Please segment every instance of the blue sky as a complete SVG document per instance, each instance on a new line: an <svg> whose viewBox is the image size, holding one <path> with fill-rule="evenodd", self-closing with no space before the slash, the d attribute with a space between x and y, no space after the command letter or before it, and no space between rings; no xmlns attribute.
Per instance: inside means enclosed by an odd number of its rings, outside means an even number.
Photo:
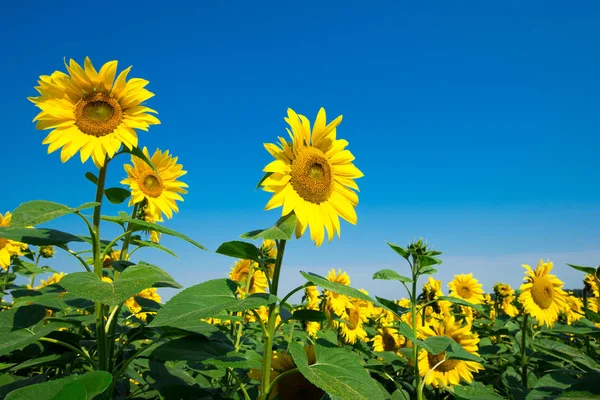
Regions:
<svg viewBox="0 0 600 400"><path fill-rule="evenodd" d="M288 106L312 119L323 105L331 118L345 115L337 135L347 139L365 178L360 179L359 225L342 224L342 238L317 249L307 238L289 243L281 286L291 289L301 281L300 269L324 274L332 267L348 270L355 285L382 296L397 297L403 294L395 286L371 280L372 273L382 268L406 268L384 241L402 244L423 236L444 253L439 276L446 283L456 273L473 272L488 290L499 279L518 286L523 274L521 263L535 264L539 258L555 260L555 271L570 287L579 286L581 275L568 269L566 262L597 265L600 259L600 197L597 157L600 140L600 54L600 4L589 0L568 6L556 1L502 2L451 2L364 4L357 2L250 3L234 1L185 3L149 1L140 6L125 2L116 9L72 2L28 4L13 2L1 13L0 34L3 38L0 76L4 77L2 103L3 191L0 212L11 210L28 199L45 199L75 206L92 199L94 187L82 178L94 164L81 165L77 157L62 165L57 153L47 156L42 133L31 122L37 111L27 100L39 75L63 69L64 56L82 62L87 54L97 66L117 58L121 69L133 64L131 76L150 80L148 88L157 95L146 103L158 111L162 124L139 134L142 146L172 150L189 172L184 180L191 186L179 213L168 225L189 235L211 249L249 230L272 225L281 211L262 211L270 195L253 189L270 157L261 145L285 133L284 115ZM145 260L161 265L185 286L226 275L233 260L197 250L185 243L167 238L163 241L179 253L179 259L148 251ZM124 176L124 156L113 163L108 175L113 187ZM78 219L66 218L51 225L60 229L82 232ZM76 271L76 263L59 256L57 269Z"/></svg>

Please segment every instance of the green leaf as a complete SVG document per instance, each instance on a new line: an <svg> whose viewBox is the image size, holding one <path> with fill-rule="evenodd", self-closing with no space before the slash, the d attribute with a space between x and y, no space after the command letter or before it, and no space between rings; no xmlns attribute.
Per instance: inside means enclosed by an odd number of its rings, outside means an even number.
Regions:
<svg viewBox="0 0 600 400"><path fill-rule="evenodd" d="M563 325L557 324L552 329L544 330L539 333L551 334L556 333L563 333L596 337L600 337L600 329L595 327L585 327L569 325Z"/></svg>
<svg viewBox="0 0 600 400"><path fill-rule="evenodd" d="M244 368L248 367L248 361L242 354L235 352L235 347L230 343L199 336L189 336L169 341L155 348L149 353L149 357L164 361L172 361L185 360L189 362L205 361L209 360L218 361L225 363L237 364L236 368Z"/></svg>
<svg viewBox="0 0 600 400"><path fill-rule="evenodd" d="M75 375L64 378L37 384L18 389L10 393L6 396L6 400L53 400L66 399L91 400L96 396L104 392L110 385L112 381L112 375L103 371L95 371L79 375Z"/></svg>
<svg viewBox="0 0 600 400"><path fill-rule="evenodd" d="M86 172L85 175L86 178L94 184L97 185L98 183L98 179L95 174L94 174L91 172Z"/></svg>
<svg viewBox="0 0 600 400"><path fill-rule="evenodd" d="M23 228L31 226L35 226L62 216L74 213L84 209L95 207L99 203L86 203L76 208L72 208L64 205L48 201L38 200L34 200L22 204L13 211L10 228Z"/></svg>
<svg viewBox="0 0 600 400"><path fill-rule="evenodd" d="M399 275L398 273L390 269L385 269L379 271L374 274L372 279L391 280L397 280L401 282L408 283L413 283L412 279L404 276Z"/></svg>
<svg viewBox="0 0 600 400"><path fill-rule="evenodd" d="M231 242L226 242L220 245L216 252L216 253L224 255L235 258L252 260L258 262L259 262L259 249L251 243L240 241L229 241Z"/></svg>
<svg viewBox="0 0 600 400"><path fill-rule="evenodd" d="M124 270L119 279L112 283L102 281L94 272L80 272L68 274L60 281L59 285L66 289L72 295L78 296L92 301L113 306L120 304L147 288L156 287L169 287L180 288L181 286L173 280L171 276L160 268L146 264L129 267Z"/></svg>
<svg viewBox="0 0 600 400"><path fill-rule="evenodd" d="M0 238L8 239L31 245L39 246L50 245L64 245L71 242L83 242L84 240L76 236L63 232L57 230L40 228L41 229L29 228L20 228L0 227Z"/></svg>
<svg viewBox="0 0 600 400"><path fill-rule="evenodd" d="M474 309L478 312L485 315L486 313L484 308L480 305L471 303L461 298L454 297L450 296L440 296L436 299L439 301L446 301L463 306L469 307Z"/></svg>
<svg viewBox="0 0 600 400"><path fill-rule="evenodd" d="M484 386L481 382L475 382L471 385L458 386L453 386L453 393L456 400L501 400L504 398L496 393L493 388Z"/></svg>
<svg viewBox="0 0 600 400"><path fill-rule="evenodd" d="M550 398L554 398L574 383L576 379L565 374L561 373L549 373L540 378L532 390L526 397L527 400L542 400Z"/></svg>
<svg viewBox="0 0 600 400"><path fill-rule="evenodd" d="M411 400L410 395L410 394L403 389L398 389L392 393L391 398L390 400Z"/></svg>
<svg viewBox="0 0 600 400"><path fill-rule="evenodd" d="M69 324L44 320L46 313L46 309L38 305L30 305L11 309L0 312L0 337L2 337L2 341L0 341L0 356L4 355L36 342L39 338L63 327L69 326Z"/></svg>
<svg viewBox="0 0 600 400"><path fill-rule="evenodd" d="M162 251L176 258L178 258L175 252L174 252L168 248L157 243L155 243L151 241L145 241L137 239L130 240L132 241L130 242L134 245L141 247L149 247L157 249Z"/></svg>
<svg viewBox="0 0 600 400"><path fill-rule="evenodd" d="M116 204L122 204L127 198L131 196L131 192L127 189L116 187L112 187L114 188L109 188L105 189L104 193L106 197L111 203Z"/></svg>
<svg viewBox="0 0 600 400"><path fill-rule="evenodd" d="M583 266L579 266L571 264L566 264L570 267L579 271L583 272L587 274L595 275L596 271L596 268L592 267Z"/></svg>
<svg viewBox="0 0 600 400"><path fill-rule="evenodd" d="M410 254L407 250L400 246L387 242L388 245L397 253L404 258L408 260Z"/></svg>
<svg viewBox="0 0 600 400"><path fill-rule="evenodd" d="M192 239L178 232L158 224L137 219L132 218L126 215L122 215L118 217L102 216L102 219L107 221L114 222L122 224L127 222L131 222L133 231L153 230L164 234L180 238L197 247L203 250L207 250L204 246Z"/></svg>
<svg viewBox="0 0 600 400"><path fill-rule="evenodd" d="M184 290L176 295L160 309L150 326L171 326L184 329L191 324L195 325L201 319L215 317L224 310L234 311L242 311L250 309L256 309L276 302L278 297L267 294L254 294L243 299L237 299L235 293L238 287L235 282L227 279L215 279L198 284Z"/></svg>
<svg viewBox="0 0 600 400"><path fill-rule="evenodd" d="M552 340L535 338L537 339L528 342L533 349L550 355L558 359L583 368L589 371L596 372L600 370L600 366L595 360L584 354L579 350L574 347Z"/></svg>
<svg viewBox="0 0 600 400"><path fill-rule="evenodd" d="M260 189L262 186L262 184L267 178L273 174L273 172L266 172L260 180L257 185L255 189L256 190Z"/></svg>
<svg viewBox="0 0 600 400"><path fill-rule="evenodd" d="M294 212L292 212L282 217L276 222L275 226L265 229L248 232L240 236L242 239L260 239L258 238L274 240L291 240L295 230L297 218Z"/></svg>
<svg viewBox="0 0 600 400"><path fill-rule="evenodd" d="M300 271L300 272L308 281L313 283L325 289L331 290L331 291L351 297L367 301L378 307L381 307L389 311L394 312L386 306L355 288L350 287L336 282L331 282L325 278L316 274L308 272Z"/></svg>
<svg viewBox="0 0 600 400"><path fill-rule="evenodd" d="M312 321L319 322L327 320L327 317L325 313L317 310L298 309L293 312L291 319L303 321Z"/></svg>
<svg viewBox="0 0 600 400"><path fill-rule="evenodd" d="M130 149L125 146L123 146L121 151L115 155L122 154L130 154L137 157L141 159L148 165L156 172L158 172L156 168L152 162L144 153L139 147L134 147Z"/></svg>
<svg viewBox="0 0 600 400"><path fill-rule="evenodd" d="M434 257L423 255L422 255L418 257L419 261L419 270L423 270L428 267L441 264L443 262L439 259Z"/></svg>
<svg viewBox="0 0 600 400"><path fill-rule="evenodd" d="M313 384L326 392L332 400L345 400L349 399L364 400L379 400L384 398L376 383L363 366L360 359L357 355L332 345L322 339L317 339L315 344L316 364L309 365L308 358L302 345L296 342L289 344L290 352L296 365L304 377Z"/></svg>

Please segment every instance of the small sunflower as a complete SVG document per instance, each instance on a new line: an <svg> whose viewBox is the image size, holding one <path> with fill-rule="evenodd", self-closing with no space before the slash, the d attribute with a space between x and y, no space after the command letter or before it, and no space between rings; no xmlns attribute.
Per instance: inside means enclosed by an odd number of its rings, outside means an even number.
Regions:
<svg viewBox="0 0 600 400"><path fill-rule="evenodd" d="M442 289L441 291L442 284L442 280L436 280L430 276L427 281L423 286L423 291L427 300L430 301L434 299L439 296L444 296Z"/></svg>
<svg viewBox="0 0 600 400"><path fill-rule="evenodd" d="M39 255L43 258L52 258L54 255L54 247L51 245L47 245L45 246L40 246L39 249Z"/></svg>
<svg viewBox="0 0 600 400"><path fill-rule="evenodd" d="M28 248L26 244L11 240L2 238L0 238L0 267L7 271L11 263L11 257L23 255L23 251ZM10 212L6 212L4 215L0 214L0 227L6 227L10 226L12 216Z"/></svg>
<svg viewBox="0 0 600 400"><path fill-rule="evenodd" d="M145 322L147 319L148 315L153 315L157 312L142 312L143 307L137 302L136 297L147 299L153 301L157 303L161 303L161 297L157 292L157 288L148 288L143 290L135 296L128 299L124 303L133 315L137 318Z"/></svg>
<svg viewBox="0 0 600 400"><path fill-rule="evenodd" d="M429 384L435 387L442 387L458 385L463 381L470 383L473 381L473 374L484 368L479 362L450 359L443 361L446 355L445 351L436 355L428 353L426 350L420 350L418 358L420 375L425 378L425 384ZM454 315L443 320L432 319L427 325L419 327L419 338L424 339L437 336L445 336L453 340L457 343L466 351L477 356L479 339L478 334L471 332L471 324L463 325L455 320Z"/></svg>
<svg viewBox="0 0 600 400"><path fill-rule="evenodd" d="M53 284L59 283L60 281L66 274L62 272L58 273L54 273L46 280L42 280L40 281L41 285L37 287L35 287L35 290L38 290L44 287L49 286Z"/></svg>
<svg viewBox="0 0 600 400"><path fill-rule="evenodd" d="M532 316L541 324L545 324L551 328L557 320L561 311L567 307L565 298L566 294L562 289L563 283L555 275L549 274L553 267L553 263L540 260L537 265L535 271L528 265L522 265L526 270L525 282L521 285L520 290L519 302L523 305L525 312Z"/></svg>
<svg viewBox="0 0 600 400"><path fill-rule="evenodd" d="M482 284L478 283L477 279L473 278L472 273L466 274L455 275L455 279L448 284L451 291L450 296L461 298L473 304L481 304L484 300L484 292L482 288Z"/></svg>
<svg viewBox="0 0 600 400"><path fill-rule="evenodd" d="M237 290L237 294L244 298L245 295L246 287L249 274L252 266L252 274L249 285L249 294L260 293L266 293L268 286L268 282L265 273L258 268L258 264L250 260L240 260L235 263L229 275L230 279L240 284Z"/></svg>
<svg viewBox="0 0 600 400"><path fill-rule="evenodd" d="M277 252L276 241L268 239L264 239L262 244L259 250L263 258L268 259L275 259L277 256ZM270 278L274 277L273 276L275 264L273 263L266 263L266 267L268 271Z"/></svg>
<svg viewBox="0 0 600 400"><path fill-rule="evenodd" d="M499 299L503 299L514 295L514 291L509 284L502 283L498 283L494 285L493 289L495 294Z"/></svg>
<svg viewBox="0 0 600 400"><path fill-rule="evenodd" d="M584 285L587 290L595 297L600 297L600 292L598 280L594 275L589 274L585 276L584 281Z"/></svg>
<svg viewBox="0 0 600 400"><path fill-rule="evenodd" d="M282 216L294 211L297 217L296 234L298 238L303 235L307 227L310 227L311 238L319 246L324 242L326 230L330 242L340 231L339 217L353 224L358 223L355 208L358 203L358 187L354 180L364 175L353 164L354 157L350 151L344 149L349 143L345 140L337 140L336 129L343 119L341 115L327 125L325 109L321 108L318 113L311 134L310 123L305 116L296 114L292 109L288 109L288 117L284 119L291 126L291 131L287 129L291 141L279 137L280 144L265 144L265 148L276 159L262 170L270 175L262 183L263 190L274 194L264 209L268 210L282 206Z"/></svg>
<svg viewBox="0 0 600 400"><path fill-rule="evenodd" d="M147 211L156 222L162 213L171 219L174 212L179 212L176 201L184 201L180 194L188 193L185 189L188 185L176 179L186 174L181 164L177 164L178 158L170 155L168 150L162 153L158 148L151 158L145 146L142 151L151 161L157 170L152 169L146 162L135 156L131 157L132 165L127 164L123 167L129 176L120 182L129 185L131 192L129 206L146 201Z"/></svg>
<svg viewBox="0 0 600 400"><path fill-rule="evenodd" d="M349 300L347 296L333 292L329 290L324 291L324 296L326 300L327 308L331 310L336 314L341 317ZM350 285L350 278L346 273L339 269L337 274L333 268L328 274L326 278L328 281L339 283L348 286Z"/></svg>
<svg viewBox="0 0 600 400"><path fill-rule="evenodd" d="M499 308L505 312L506 314L512 318L516 317L519 313L519 309L513 304L515 298L514 294L509 296L503 299L503 301L499 304Z"/></svg>
<svg viewBox="0 0 600 400"><path fill-rule="evenodd" d="M163 218L160 212L156 214L152 214L147 204L144 207L142 218L143 217L144 221L154 223L163 222ZM151 241L151 242L159 244L161 233L155 230L150 230L147 232Z"/></svg>
<svg viewBox="0 0 600 400"><path fill-rule="evenodd" d="M571 292L565 297L567 305L564 311L565 316L567 324L570 325L574 322L579 321L583 316L583 302L580 298L575 296Z"/></svg>
<svg viewBox="0 0 600 400"><path fill-rule="evenodd" d="M358 339L365 340L367 335L363 325L367 320L369 316L369 310L365 305L365 304L358 299L352 299L347 302L343 312L339 317L347 322L334 321L334 326L338 328L341 335L346 343L350 344L354 344Z"/></svg>
<svg viewBox="0 0 600 400"><path fill-rule="evenodd" d="M42 111L35 117L37 130L52 130L42 143L49 145L48 154L61 148L61 159L64 163L79 151L82 163L91 157L98 168L103 166L106 158L112 158L123 144L130 149L138 146L138 139L136 129L147 131L149 126L161 122L152 114L157 112L141 104L154 95L145 88L149 81L137 78L126 80L131 67L121 72L116 79L117 61L109 61L97 72L87 56L83 68L71 58L69 65L65 64L69 75L56 70L51 76L41 76L36 89L41 96L28 98Z"/></svg>
<svg viewBox="0 0 600 400"><path fill-rule="evenodd" d="M390 351L395 352L399 350L406 342L405 338L401 335L399 335L397 330L393 328L387 327L382 328L378 329L378 334L374 336L371 340L373 343L373 351L378 352Z"/></svg>

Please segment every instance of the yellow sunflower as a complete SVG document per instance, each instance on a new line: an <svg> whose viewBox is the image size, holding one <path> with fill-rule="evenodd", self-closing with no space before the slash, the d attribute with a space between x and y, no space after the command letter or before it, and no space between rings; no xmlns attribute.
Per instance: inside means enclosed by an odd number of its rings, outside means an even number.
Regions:
<svg viewBox="0 0 600 400"><path fill-rule="evenodd" d="M7 271L11 263L11 256L18 256L22 255L24 250L28 248L26 244L7 239L0 238L0 267ZM4 215L0 214L0 227L6 227L10 226L12 216L10 212L6 212Z"/></svg>
<svg viewBox="0 0 600 400"><path fill-rule="evenodd" d="M519 297L519 302L524 306L524 311L536 319L541 324L545 324L551 328L557 320L561 311L565 309L567 305L565 298L566 294L562 289L563 283L555 275L549 274L553 267L553 263L540 260L537 265L535 271L528 265L522 265L526 270L525 280L520 289L521 293Z"/></svg>
<svg viewBox="0 0 600 400"><path fill-rule="evenodd" d="M473 304L481 304L484 300L484 292L482 288L482 284L478 283L477 279L473 278L472 273L466 274L455 275L454 280L448 284L451 292L449 296L461 298Z"/></svg>
<svg viewBox="0 0 600 400"><path fill-rule="evenodd" d="M364 340L368 336L364 329L363 325L367 320L369 316L369 309L367 308L365 303L357 299L352 299L347 302L343 312L339 317L347 322L346 323L337 321L333 321L336 328L338 328L341 335L346 343L353 344L359 339Z"/></svg>
<svg viewBox="0 0 600 400"><path fill-rule="evenodd" d="M148 288L143 290L135 296L128 299L124 303L128 308L133 315L141 320L145 322L147 319L148 315L156 314L156 312L142 312L143 307L137 302L136 297L147 299L159 303L161 302L161 297L157 292L157 288Z"/></svg>
<svg viewBox="0 0 600 400"><path fill-rule="evenodd" d="M575 296L571 292L565 297L567 305L564 311L565 316L567 324L570 325L574 322L579 321L583 316L583 302L580 298Z"/></svg>
<svg viewBox="0 0 600 400"><path fill-rule="evenodd" d="M519 314L519 310L518 309L513 303L515 299L515 295L511 295L503 299L503 301L499 304L499 308L504 311L507 315L514 318L515 317Z"/></svg>
<svg viewBox="0 0 600 400"><path fill-rule="evenodd" d="M469 383L473 382L473 374L484 368L479 362L450 359L443 361L446 356L445 351L436 355L428 353L426 350L420 350L418 358L420 375L425 378L425 384L432 385L436 387L459 385L462 380ZM471 325L467 324L463 325L455 320L454 316L450 316L444 320L432 319L427 325L419 327L419 339L425 339L436 336L446 336L458 343L464 350L474 355L478 355L478 348L479 338L476 333L471 332Z"/></svg>
<svg viewBox="0 0 600 400"><path fill-rule="evenodd" d="M151 158L145 146L142 151L155 167L156 171L140 158L132 156L131 160L133 165L126 164L124 168L129 176L120 182L129 185L131 192L129 206L139 203L145 202L147 211L156 222L162 213L171 219L174 211L179 212L176 200L184 201L180 194L188 193L185 189L188 185L176 179L186 174L181 164L177 164L178 158L170 155L168 150L162 153L158 148Z"/></svg>
<svg viewBox="0 0 600 400"><path fill-rule="evenodd" d="M596 277L590 274L589 274L585 276L584 280L584 284L586 288L594 297L600 297L600 291L598 281Z"/></svg>
<svg viewBox="0 0 600 400"><path fill-rule="evenodd" d="M287 128L290 138L290 142L280 137L280 144L265 144L265 148L276 159L262 170L270 175L262 183L263 190L274 193L264 209L268 210L282 206L282 216L294 211L297 217L296 234L298 238L303 235L307 227L310 227L311 238L319 246L323 243L326 229L329 242L336 234L340 235L340 226L339 217L353 224L358 223L355 208L358 203L358 187L354 180L364 175L353 164L354 157L350 151L344 149L349 143L345 140L337 140L336 129L343 119L341 115L327 125L325 109L321 108L318 113L311 134L310 123L305 116L296 114L293 110L288 109L288 117L284 119L291 126L291 131Z"/></svg>
<svg viewBox="0 0 600 400"><path fill-rule="evenodd" d="M267 258L274 259L277 257L277 252L276 241L268 239L264 239L260 249L261 254L263 258ZM275 264L273 263L266 263L266 267L268 271L270 278L274 277L273 276Z"/></svg>
<svg viewBox="0 0 600 400"><path fill-rule="evenodd" d="M378 334L374 336L371 340L373 344L373 351L378 352L390 351L395 352L399 350L406 342L405 338L401 335L399 335L396 329L388 327L385 327L378 329Z"/></svg>
<svg viewBox="0 0 600 400"><path fill-rule="evenodd" d="M514 291L509 284L502 283L498 283L494 285L493 289L495 294L499 299L503 299L507 297L512 296L514 295Z"/></svg>
<svg viewBox="0 0 600 400"><path fill-rule="evenodd" d="M61 159L64 163L79 151L82 163L91 158L98 167L103 166L106 157L111 158L124 145L131 150L139 144L136 129L147 131L149 126L161 122L152 114L157 112L141 104L154 95L145 88L149 81L137 78L126 80L131 67L121 72L116 79L117 61L111 61L103 65L97 72L87 56L83 68L71 58L69 65L65 64L69 75L56 70L51 76L41 76L36 89L41 96L28 98L42 111L35 117L37 130L52 130L42 143L49 145L48 154L61 148Z"/></svg>
<svg viewBox="0 0 600 400"><path fill-rule="evenodd" d="M247 280L250 273L250 267L252 267L252 274L249 285L249 294L260 293L266 293L268 286L267 278L264 272L258 269L258 263L248 260L240 260L235 263L229 275L229 278L234 281L240 283L240 287L238 287L237 294L243 298L245 295Z"/></svg>
<svg viewBox="0 0 600 400"><path fill-rule="evenodd" d="M42 280L40 281L41 285L36 287L35 286L35 290L38 290L44 287L54 284L59 283L60 281L66 274L62 272L58 273L54 273L46 280Z"/></svg>
<svg viewBox="0 0 600 400"><path fill-rule="evenodd" d="M349 300L347 296L333 292L329 290L325 290L324 295L326 302L327 308L331 310L340 317L342 315ZM350 278L346 273L339 269L337 274L333 268L328 274L326 278L328 281L339 283L348 286L350 285Z"/></svg>
<svg viewBox="0 0 600 400"><path fill-rule="evenodd" d="M163 222L163 218L160 212L156 214L152 214L147 204L145 204L143 212L143 217L144 221L154 223ZM161 235L161 233L155 230L149 230L148 232L150 239L153 243L159 243Z"/></svg>
<svg viewBox="0 0 600 400"><path fill-rule="evenodd" d="M280 378L271 393L269 398L273 399L277 398L281 400L319 400L326 394L320 389L308 381L299 371L293 372L288 372L297 368L290 354L283 351L272 351L270 378L271 382L278 376L287 372L286 376ZM316 363L316 356L314 346L306 345L304 349L308 360L308 364L312 365ZM260 381L262 377L262 369L251 369L248 375L251 379Z"/></svg>

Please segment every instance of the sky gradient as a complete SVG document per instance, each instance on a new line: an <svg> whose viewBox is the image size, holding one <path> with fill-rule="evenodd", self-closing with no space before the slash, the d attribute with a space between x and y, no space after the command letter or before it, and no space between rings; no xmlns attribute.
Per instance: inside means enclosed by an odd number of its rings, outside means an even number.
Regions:
<svg viewBox="0 0 600 400"><path fill-rule="evenodd" d="M522 263L534 265L541 258L555 261L555 273L570 287L580 287L582 275L566 266L566 262L595 266L600 263L600 193L597 156L600 143L600 53L600 2L585 1L569 6L559 1L499 2L431 2L426 4L374 4L305 2L298 4L233 2L189 3L147 1L143 7L122 3L117 11L74 2L26 4L11 1L0 17L4 87L2 99L2 157L5 168L0 213L13 209L26 200L44 199L75 206L93 199L94 188L82 175L95 169L91 161L82 166L77 156L65 164L40 143L47 133L37 131L31 121L38 111L25 97L34 95L37 76L64 69L63 59L90 57L96 66L113 59L119 60L119 70L134 65L129 76L149 79L148 89L157 95L146 103L158 112L162 124L139 134L141 146L171 150L189 172L183 179L190 187L178 214L166 225L193 237L211 250L247 231L272 225L282 211L262 211L270 195L253 189L271 158L262 145L285 134L284 117L289 106L313 121L320 106L326 107L329 120L344 114L337 136L346 139L365 177L359 180L358 226L342 223L341 239L316 249L307 237L288 244L282 279L283 291L301 283L300 269L323 274L335 267L349 272L353 285L385 298L404 295L396 285L371 280L372 273L385 267L407 273L405 264L384 242L403 244L421 236L444 254L437 278L447 283L454 274L473 272L488 291L500 279L517 287L523 276ZM163 241L179 254L179 260L150 250L140 257L163 267L185 286L226 275L234 260L199 250L169 237ZM110 165L108 186L118 186L127 157L121 156ZM67 218L49 224L58 229L83 233L78 219ZM77 270L77 263L59 255L53 268L70 272ZM108 206L104 213L117 213L117 207Z"/></svg>

